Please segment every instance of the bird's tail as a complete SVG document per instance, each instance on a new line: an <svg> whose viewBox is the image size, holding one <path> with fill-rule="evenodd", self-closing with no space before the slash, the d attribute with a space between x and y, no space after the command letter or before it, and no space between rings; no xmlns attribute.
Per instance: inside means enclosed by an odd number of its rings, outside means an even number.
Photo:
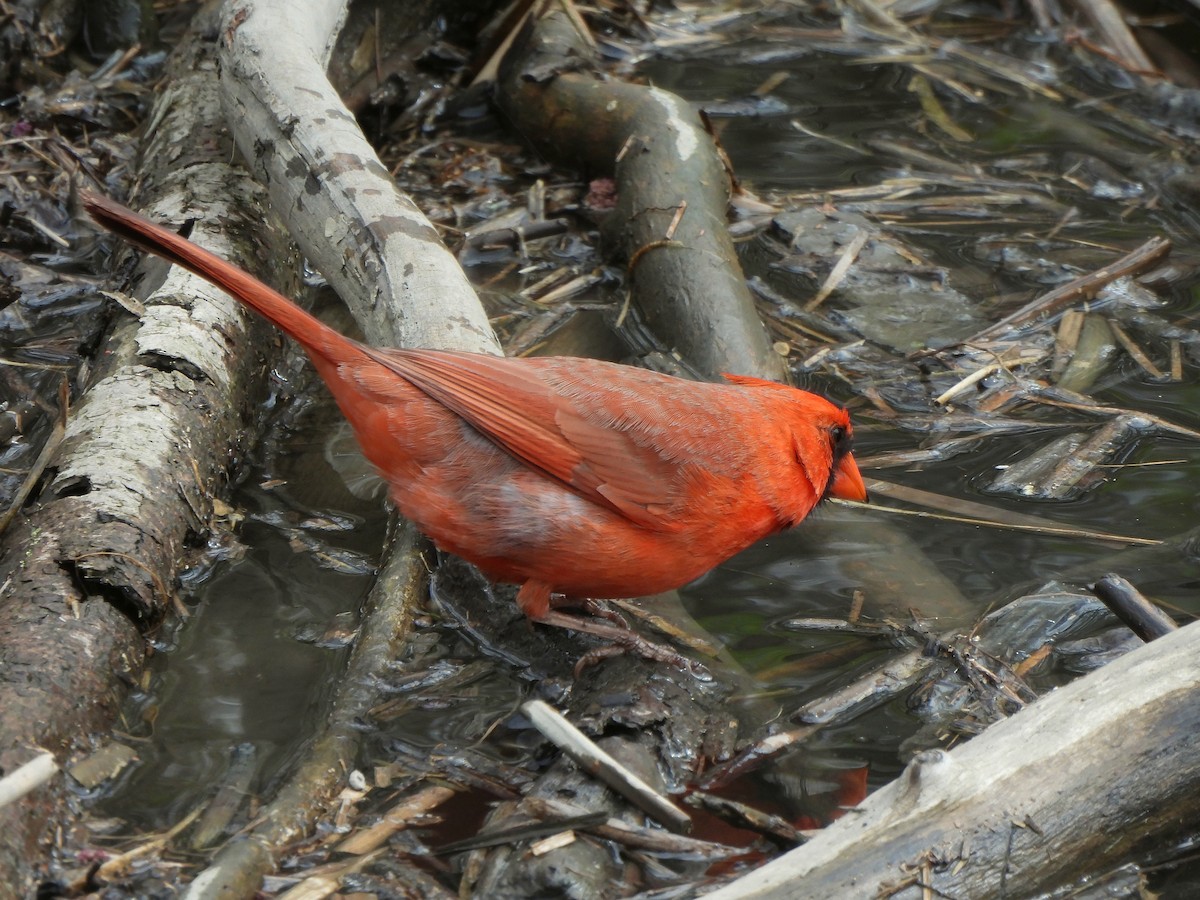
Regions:
<svg viewBox="0 0 1200 900"><path fill-rule="evenodd" d="M84 207L98 224L144 250L189 270L223 290L264 317L303 346L309 354L335 363L364 355L361 346L329 327L284 296L244 271L179 235L148 220L113 200L85 189L80 194Z"/></svg>

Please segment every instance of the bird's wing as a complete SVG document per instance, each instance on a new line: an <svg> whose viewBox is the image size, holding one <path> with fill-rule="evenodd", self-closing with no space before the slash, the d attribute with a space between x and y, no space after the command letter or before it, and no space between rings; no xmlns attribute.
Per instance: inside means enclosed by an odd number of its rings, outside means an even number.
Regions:
<svg viewBox="0 0 1200 900"><path fill-rule="evenodd" d="M596 379L589 402L583 404L552 385L538 368L500 357L444 351L366 349L370 356L441 404L525 464L566 485L593 502L617 512L641 526L661 531L677 530L680 525L673 513L686 482L704 481L706 473L675 458L643 433L620 423L620 404L628 398L603 379ZM612 392L615 409L610 421L598 421L594 392ZM580 367L595 363L579 359Z"/></svg>

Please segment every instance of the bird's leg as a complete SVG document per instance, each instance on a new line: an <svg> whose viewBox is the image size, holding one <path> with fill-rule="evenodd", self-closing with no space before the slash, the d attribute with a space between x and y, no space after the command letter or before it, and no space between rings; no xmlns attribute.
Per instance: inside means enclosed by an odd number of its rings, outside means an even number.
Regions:
<svg viewBox="0 0 1200 900"><path fill-rule="evenodd" d="M520 588L517 598L519 604L531 621L587 634L605 640L609 643L582 656L575 668L576 675L588 667L608 658L628 653L646 659L671 665L705 680L711 677L703 666L681 654L671 647L653 642L634 631L618 613L590 599L577 600L564 598L568 602L583 606L587 612L620 623L613 625L588 616L563 613L552 608L551 592L548 586L537 582L529 581Z"/></svg>

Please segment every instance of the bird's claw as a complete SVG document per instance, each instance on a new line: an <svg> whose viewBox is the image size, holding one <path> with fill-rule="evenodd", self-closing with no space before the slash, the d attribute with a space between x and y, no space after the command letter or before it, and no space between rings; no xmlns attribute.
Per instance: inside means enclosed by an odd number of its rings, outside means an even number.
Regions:
<svg viewBox="0 0 1200 900"><path fill-rule="evenodd" d="M542 623L564 628L602 638L610 643L592 650L580 657L575 667L575 676L606 659L628 654L672 666L688 673L702 681L712 681L712 676L705 667L668 646L650 641L633 630L623 618L611 611L604 618L616 616L621 624L613 625L555 611L550 611L536 620Z"/></svg>
<svg viewBox="0 0 1200 900"><path fill-rule="evenodd" d="M578 679L585 670L594 666L607 659L623 655L627 652L627 648L614 642L593 649L581 656L575 664L573 674Z"/></svg>
<svg viewBox="0 0 1200 900"><path fill-rule="evenodd" d="M584 599L580 606L587 615L595 618L607 620L623 630L630 631L631 628L626 619L618 612L602 601L591 599Z"/></svg>
<svg viewBox="0 0 1200 900"><path fill-rule="evenodd" d="M607 659L628 654L668 665L690 674L698 680L708 682L712 680L711 674L703 665L668 646L650 641L630 630L628 639L598 647L581 656L574 668L574 674L577 679L586 669Z"/></svg>

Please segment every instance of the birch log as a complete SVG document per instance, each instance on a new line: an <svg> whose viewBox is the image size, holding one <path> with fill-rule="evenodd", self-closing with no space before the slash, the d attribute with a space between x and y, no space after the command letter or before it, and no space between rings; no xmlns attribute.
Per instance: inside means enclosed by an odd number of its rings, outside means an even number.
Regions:
<svg viewBox="0 0 1200 900"><path fill-rule="evenodd" d="M753 900L886 896L895 900L925 897L1022 897L1046 894L1122 864L1133 853L1163 843L1179 829L1194 825L1200 812L1200 665L1200 623L1193 624L1143 647L1036 702L957 749L920 753L899 778L800 848L705 896L714 900Z"/></svg>
<svg viewBox="0 0 1200 900"><path fill-rule="evenodd" d="M368 342L379 346L426 347L500 353L483 308L456 260L442 244L434 227L394 182L326 76L325 69L345 16L346 3L317 0L235 0L226 7L221 34L221 86L228 122L242 154L267 187L273 208L282 216L301 249L351 309Z"/></svg>
<svg viewBox="0 0 1200 900"><path fill-rule="evenodd" d="M72 412L63 441L47 468L51 476L5 534L0 554L0 767L6 770L28 758L31 742L47 748L62 762L113 723L127 686L138 682L146 652L141 630L161 620L173 601L177 575L196 536L214 530L213 496L227 488L229 460L241 455L251 397L263 395L268 364L263 348L275 347L264 324L246 315L230 297L180 272L169 272L157 261L144 261L135 274L133 291L146 310L140 318L118 310L110 339L97 350L90 383ZM234 151L223 130L210 44L194 38L180 44L156 99L143 148L138 205L151 216L181 223L202 208L206 214L191 236L237 264L254 269L261 258L286 259L291 252L261 206L262 191L228 161ZM50 858L44 849L54 841L53 825L63 811L60 779L0 811L0 896L32 896Z"/></svg>

